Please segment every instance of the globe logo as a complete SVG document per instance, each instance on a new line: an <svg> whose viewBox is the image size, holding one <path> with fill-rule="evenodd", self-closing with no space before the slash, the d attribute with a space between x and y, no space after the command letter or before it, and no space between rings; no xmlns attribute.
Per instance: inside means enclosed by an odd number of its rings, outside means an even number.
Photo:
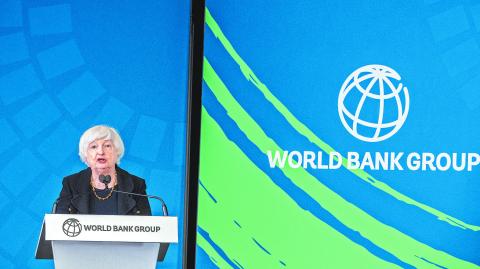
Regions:
<svg viewBox="0 0 480 269"><path fill-rule="evenodd" d="M363 141L370 142L377 142L385 140L397 133L404 123L406 119L409 109L409 96L408 89L400 82L401 78L397 72L389 67L381 65L366 65L356 70L346 79L341 88L338 99L338 111L342 124L351 135Z"/></svg>
<svg viewBox="0 0 480 269"><path fill-rule="evenodd" d="M65 222L63 224L63 231L66 235L70 237L74 237L78 236L81 232L82 231L82 227L80 223L77 219L73 218L72 218L65 220Z"/></svg>

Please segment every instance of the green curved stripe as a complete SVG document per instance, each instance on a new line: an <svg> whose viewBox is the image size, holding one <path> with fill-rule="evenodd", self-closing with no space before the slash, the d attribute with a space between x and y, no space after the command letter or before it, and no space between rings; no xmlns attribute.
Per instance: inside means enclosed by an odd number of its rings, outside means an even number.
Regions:
<svg viewBox="0 0 480 269"><path fill-rule="evenodd" d="M210 259L218 268L223 269L233 269L215 250L208 242L200 233L197 233L197 237L196 242L198 246L199 246L206 252Z"/></svg>
<svg viewBox="0 0 480 269"><path fill-rule="evenodd" d="M382 223L347 201L324 185L304 169L295 169L287 166L280 169L291 181L305 192L336 218L349 228L356 231L376 245L390 253L406 263L419 268L437 268L434 263L447 268L476 269L480 267L470 262L459 259L444 252L435 249L412 238L389 226ZM222 106L226 109L227 113L236 123L241 131L266 155L268 151L284 152L272 139L268 137L262 129L238 103L218 76L206 57L204 59L204 80ZM204 142L202 139L202 148Z"/></svg>
<svg viewBox="0 0 480 269"><path fill-rule="evenodd" d="M385 261L373 255L362 246L358 245L307 211L302 209L240 150L237 145L228 139L221 128L204 108L202 114L200 178L204 187L199 189L199 206L198 225L208 232L210 238L221 248L231 261L237 261L245 268L297 268L301 269L314 268L399 269L398 266ZM255 243L254 239L262 245L268 252L264 251ZM214 201L209 194L215 197Z"/></svg>
<svg viewBox="0 0 480 269"><path fill-rule="evenodd" d="M205 20L207 25L222 44L231 57L239 66L246 79L252 83L263 93L265 97L280 113L294 129L325 152L328 153L335 151L332 147L318 137L304 124L300 121L290 112L286 106L282 104L258 78L250 68L238 54L223 33L221 29L210 13L207 7L206 11ZM480 231L480 226L468 224L439 210L417 201L399 192L383 182L376 179L368 173L359 169L348 169L354 174L364 181L403 202L419 208L435 216L440 220L448 223L453 226L474 231ZM343 157L342 164L346 169L346 160Z"/></svg>

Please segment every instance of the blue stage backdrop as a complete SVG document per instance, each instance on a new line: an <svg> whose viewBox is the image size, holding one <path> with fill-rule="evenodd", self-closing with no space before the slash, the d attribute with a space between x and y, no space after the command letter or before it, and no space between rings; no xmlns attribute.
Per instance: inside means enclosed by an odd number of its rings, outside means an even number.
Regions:
<svg viewBox="0 0 480 269"><path fill-rule="evenodd" d="M190 1L140 1L0 0L0 241L0 269L53 268L53 262L34 260L34 253L43 215L49 211L60 190L63 177L85 168L77 154L78 140L83 131L96 124L108 124L118 129L126 145L126 153L119 166L147 180L147 193L159 195L165 199L171 214L179 217L180 229L183 223L184 166L189 20ZM180 230L180 245L172 245L161 268L178 268L181 263L181 239L184 233ZM161 206L151 200L154 214L161 214Z"/></svg>
<svg viewBox="0 0 480 269"><path fill-rule="evenodd" d="M300 268L350 269L425 268L476 269L480 268L480 72L480 3L476 1L433 0L305 1L237 0L207 0L199 189L198 244L197 268Z"/></svg>

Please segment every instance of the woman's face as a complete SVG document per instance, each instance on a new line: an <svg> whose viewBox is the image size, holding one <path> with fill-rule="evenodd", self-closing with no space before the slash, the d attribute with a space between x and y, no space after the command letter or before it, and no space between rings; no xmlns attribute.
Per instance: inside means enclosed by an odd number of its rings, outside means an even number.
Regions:
<svg viewBox="0 0 480 269"><path fill-rule="evenodd" d="M91 169L100 172L100 173L104 171L107 172L112 168L114 168L117 161L118 156L117 151L114 145L111 140L97 139L89 144L87 148L87 152L86 156L87 164Z"/></svg>

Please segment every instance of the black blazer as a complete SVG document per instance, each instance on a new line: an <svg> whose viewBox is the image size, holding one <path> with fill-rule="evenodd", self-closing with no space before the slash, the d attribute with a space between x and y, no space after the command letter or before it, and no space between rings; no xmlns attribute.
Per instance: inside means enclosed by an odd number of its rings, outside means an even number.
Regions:
<svg viewBox="0 0 480 269"><path fill-rule="evenodd" d="M92 194L90 182L91 178L91 169L88 168L77 173L68 176L63 179L63 187L58 200L56 213L61 214L90 214L89 209L90 196L94 194ZM118 211L119 215L151 215L151 210L147 197L142 197L118 193ZM117 166L116 168L117 176L117 186L119 191L129 192L141 194L146 194L146 185L144 180L136 176L130 174Z"/></svg>

